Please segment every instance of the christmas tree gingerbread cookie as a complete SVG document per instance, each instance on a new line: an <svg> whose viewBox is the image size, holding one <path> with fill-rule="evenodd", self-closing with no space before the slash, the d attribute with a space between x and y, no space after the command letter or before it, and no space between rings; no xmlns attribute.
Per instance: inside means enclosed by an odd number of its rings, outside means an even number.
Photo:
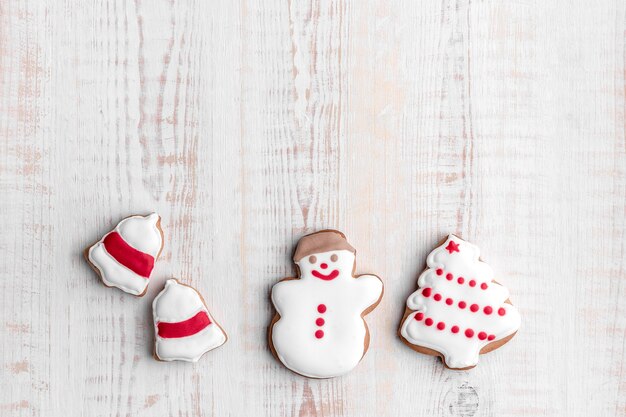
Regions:
<svg viewBox="0 0 626 417"><path fill-rule="evenodd" d="M153 301L153 315L155 335L155 346L154 355L156 359L163 361L180 361L197 362L205 353L222 345L227 341L227 336L221 327L210 314L202 297L194 288L180 283L175 279L169 279L166 283L164 288Z"/></svg>
<svg viewBox="0 0 626 417"><path fill-rule="evenodd" d="M479 362L479 355L496 349L510 340L520 327L520 316L517 309L510 303L508 290L493 280L494 273L490 266L479 259L480 252L478 247L451 234L443 244L431 252L427 258L427 268L418 278L418 290L408 297L405 314L400 329L400 335L403 341L414 350L426 354L440 356L448 368L461 370L473 368Z"/></svg>
<svg viewBox="0 0 626 417"><path fill-rule="evenodd" d="M297 266L298 277L285 279L274 285L270 296L277 312L270 325L269 334L270 347L274 355L290 370L301 375L313 378L329 378L347 373L359 363L369 347L369 331L364 317L377 306L383 295L383 282L375 275L353 276L356 265L356 252L340 231L325 230L302 237L298 243L293 259Z"/></svg>
<svg viewBox="0 0 626 417"><path fill-rule="evenodd" d="M160 227L160 218L158 214L154 213L146 216L135 215L124 219L117 225L115 229L108 233L100 240L84 251L84 257L93 269L97 272L104 284L109 287L116 287L135 296L141 296L145 294L154 265L160 254L163 246L163 233Z"/></svg>

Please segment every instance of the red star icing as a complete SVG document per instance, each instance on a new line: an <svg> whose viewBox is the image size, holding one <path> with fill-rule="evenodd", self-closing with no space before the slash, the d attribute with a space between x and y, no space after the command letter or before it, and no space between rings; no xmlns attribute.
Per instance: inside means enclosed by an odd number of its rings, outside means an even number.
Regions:
<svg viewBox="0 0 626 417"><path fill-rule="evenodd" d="M445 249L449 251L450 255L451 254L454 252L460 252L458 246L458 244L451 240Z"/></svg>

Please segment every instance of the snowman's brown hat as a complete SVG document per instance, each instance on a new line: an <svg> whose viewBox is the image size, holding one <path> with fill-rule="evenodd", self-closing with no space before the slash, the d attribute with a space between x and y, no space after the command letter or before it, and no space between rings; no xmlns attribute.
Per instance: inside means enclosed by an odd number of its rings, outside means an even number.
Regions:
<svg viewBox="0 0 626 417"><path fill-rule="evenodd" d="M294 262L297 262L303 258L310 255L336 250L347 250L353 253L357 252L348 242L344 234L335 230L323 230L318 232L307 235L301 238L298 243L293 258Z"/></svg>

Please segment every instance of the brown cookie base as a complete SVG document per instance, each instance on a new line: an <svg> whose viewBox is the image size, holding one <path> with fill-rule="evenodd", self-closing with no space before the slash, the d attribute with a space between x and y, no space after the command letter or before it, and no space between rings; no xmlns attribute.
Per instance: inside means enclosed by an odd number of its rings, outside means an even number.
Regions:
<svg viewBox="0 0 626 417"><path fill-rule="evenodd" d="M100 242L101 238L86 248L83 252L83 256L84 258L90 266L96 273L100 279L100 281L105 287L110 288L114 288L119 289L119 288L115 286L107 285L104 281L101 273L99 269L90 261L89 256L89 252L91 248ZM160 225L161 221L161 217L159 215L159 220L157 221L156 226L161 236L161 246L157 255L155 258L155 264L158 259L163 249L164 245L164 234L162 229ZM147 291L148 287L147 285L142 293L137 295L129 293L120 289L120 290L129 295L137 297L143 297ZM126 217L119 221L114 228L109 231L105 235L109 233L117 227L117 224L121 223L122 221L135 216L142 216L137 214L135 214Z"/></svg>
<svg viewBox="0 0 626 417"><path fill-rule="evenodd" d="M445 367L452 370L468 370L473 368L477 365L463 368L452 368L448 366L442 353L436 350L422 346L413 344L403 337L401 333L402 326L409 315L415 311L406 307L397 332L400 338L408 347L417 352L428 355L440 357ZM502 339L489 343L482 348L479 353L481 355L492 351L502 346L512 339L518 331ZM441 246L448 238L447 236L441 240L434 246L435 248ZM422 273L428 269L427 265L418 276L419 277ZM508 298L505 303L512 305L512 304ZM494 280L491 282L498 284L498 282ZM456 235L452 235L460 239L462 239ZM480 257L479 261L483 261ZM419 285L416 289L420 289Z"/></svg>
<svg viewBox="0 0 626 417"><path fill-rule="evenodd" d="M224 345L228 340L228 335L223 328L211 314L211 318L213 319L212 324L215 324L221 330L225 337L225 341L221 345L209 350L201 355L200 359L205 355L211 351L216 349ZM185 286L195 291L198 295L207 311L211 312L210 311L202 295L193 287L189 285L180 282L178 279L172 278L180 285ZM154 359L160 362L182 362L180 361L167 361L163 360L157 355L156 350L156 331L153 338L154 342L153 346L152 355ZM154 311L153 313L153 324L154 322ZM154 325L153 328L154 331Z"/></svg>

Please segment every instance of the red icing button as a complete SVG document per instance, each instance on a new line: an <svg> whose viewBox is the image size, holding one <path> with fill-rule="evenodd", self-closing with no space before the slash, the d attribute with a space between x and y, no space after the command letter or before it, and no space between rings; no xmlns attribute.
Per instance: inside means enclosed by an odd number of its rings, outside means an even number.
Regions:
<svg viewBox="0 0 626 417"><path fill-rule="evenodd" d="M453 300L451 298L447 298L445 302L446 302L447 305L451 305L453 304Z"/></svg>
<svg viewBox="0 0 626 417"><path fill-rule="evenodd" d="M447 280L451 280L453 279L453 275L450 273L449 272L446 276Z"/></svg>
<svg viewBox="0 0 626 417"><path fill-rule="evenodd" d="M473 312L475 312L479 310L479 306L477 304L473 304L470 306L470 310Z"/></svg>
<svg viewBox="0 0 626 417"><path fill-rule="evenodd" d="M495 339L495 335L489 335L488 338L489 341L491 341Z"/></svg>
<svg viewBox="0 0 626 417"><path fill-rule="evenodd" d="M434 298L435 301L440 301L442 298L441 294L437 294L439 293L435 294L433 298Z"/></svg>
<svg viewBox="0 0 626 417"><path fill-rule="evenodd" d="M471 287L475 287L476 283L476 281L474 280L470 280L469 282L469 286Z"/></svg>
<svg viewBox="0 0 626 417"><path fill-rule="evenodd" d="M425 323L427 326L431 326L433 324L433 320L431 318L427 318L425 321Z"/></svg>
<svg viewBox="0 0 626 417"><path fill-rule="evenodd" d="M437 325L437 329L440 330L444 330L445 328L445 323L443 322L439 322Z"/></svg>
<svg viewBox="0 0 626 417"><path fill-rule="evenodd" d="M505 309L501 307L501 308L498 309L498 313L500 316L504 316L506 314L506 310Z"/></svg>
<svg viewBox="0 0 626 417"><path fill-rule="evenodd" d="M431 290L432 292L431 288L427 288L429 287L422 289L422 295L425 297L429 297L431 294Z"/></svg>
<svg viewBox="0 0 626 417"><path fill-rule="evenodd" d="M464 309L466 306L467 305L466 302L462 301L461 300L458 304L459 308Z"/></svg>
<svg viewBox="0 0 626 417"><path fill-rule="evenodd" d="M456 334L457 333L459 332L459 327L455 325L455 327L454 325L451 329L451 332Z"/></svg>
<svg viewBox="0 0 626 417"><path fill-rule="evenodd" d="M459 284L463 284L465 282L465 278L461 277L458 277L460 278L455 281L459 283Z"/></svg>
<svg viewBox="0 0 626 417"><path fill-rule="evenodd" d="M320 266L322 269L327 269L328 267L329 266L325 263L321 263Z"/></svg>
<svg viewBox="0 0 626 417"><path fill-rule="evenodd" d="M319 304L317 307L317 311L320 313L325 313L327 309L327 307L323 304Z"/></svg>
<svg viewBox="0 0 626 417"><path fill-rule="evenodd" d="M414 317L414 318L416 321L420 321L423 320L424 316L425 315L421 312L418 312Z"/></svg>
<svg viewBox="0 0 626 417"><path fill-rule="evenodd" d="M485 306L483 310L486 315L488 315L492 314L493 310L491 306Z"/></svg>
<svg viewBox="0 0 626 417"><path fill-rule="evenodd" d="M325 324L325 320L321 317L316 319L316 325L319 326L323 326Z"/></svg>
<svg viewBox="0 0 626 417"><path fill-rule="evenodd" d="M485 340L487 338L487 334L484 332L479 332L478 334L478 338L481 340Z"/></svg>
<svg viewBox="0 0 626 417"><path fill-rule="evenodd" d="M323 338L324 334L325 333L321 330L317 330L315 333L315 337L319 339Z"/></svg>
<svg viewBox="0 0 626 417"><path fill-rule="evenodd" d="M441 269L437 269L436 272L437 275L441 275L443 274L443 270Z"/></svg>
<svg viewBox="0 0 626 417"><path fill-rule="evenodd" d="M465 332L466 337L470 338L473 337L474 333L475 332L471 329L466 329Z"/></svg>
<svg viewBox="0 0 626 417"><path fill-rule="evenodd" d="M485 283L482 283L481 285L481 289L486 290L488 287L489 286Z"/></svg>

